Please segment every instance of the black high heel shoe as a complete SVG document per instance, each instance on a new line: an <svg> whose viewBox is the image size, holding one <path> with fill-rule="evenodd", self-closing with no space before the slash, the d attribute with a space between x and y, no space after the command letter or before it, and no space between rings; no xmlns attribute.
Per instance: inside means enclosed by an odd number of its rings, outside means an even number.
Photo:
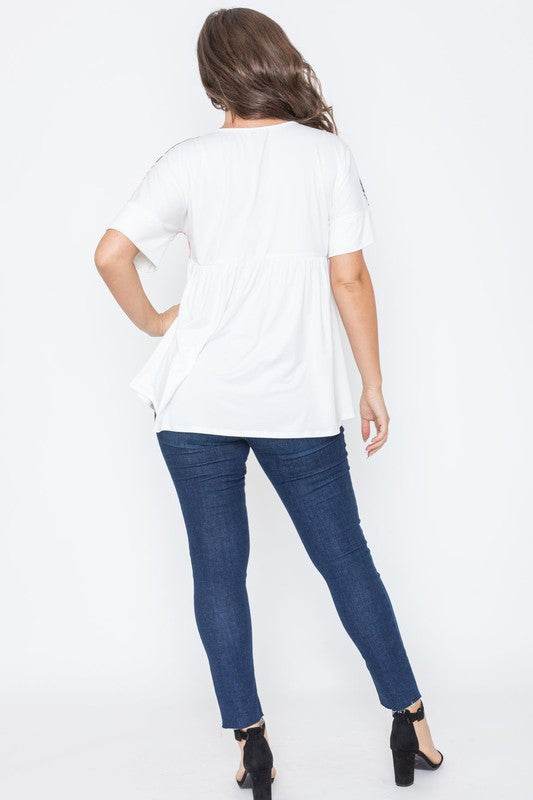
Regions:
<svg viewBox="0 0 533 800"><path fill-rule="evenodd" d="M272 794L271 788L274 777L272 777L273 755L268 742L264 736L266 724L263 720L259 726L252 727L244 731L240 729L234 729L235 740L246 740L243 749L243 756L244 774L240 780L236 779L238 784L242 789L250 786L253 790L253 800L271 800Z"/></svg>
<svg viewBox="0 0 533 800"><path fill-rule="evenodd" d="M414 783L414 768L435 770L441 766L444 756L438 749L441 759L438 763L432 762L419 748L419 741L413 724L413 720L421 720L425 717L423 702L416 712L411 712L406 709L393 712L393 720L390 738L390 747L392 751L395 780L397 786L408 786Z"/></svg>

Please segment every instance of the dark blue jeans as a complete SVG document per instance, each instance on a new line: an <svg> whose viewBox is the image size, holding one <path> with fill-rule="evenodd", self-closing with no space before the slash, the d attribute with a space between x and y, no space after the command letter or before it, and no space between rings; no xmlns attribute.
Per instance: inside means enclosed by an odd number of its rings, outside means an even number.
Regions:
<svg viewBox="0 0 533 800"><path fill-rule="evenodd" d="M252 625L246 585L246 578L250 544L245 494L246 461L251 447L288 512L308 554L327 583L340 620L363 657L382 705L393 710L403 709L421 697L401 637L391 602L376 567L362 530L351 477L342 425L338 434L324 437L288 438L239 437L187 432L161 431L157 433L160 447L176 489L188 536L194 586L194 610L198 630L207 655L224 728L242 728L257 722L263 715L255 680L252 644Z"/></svg>

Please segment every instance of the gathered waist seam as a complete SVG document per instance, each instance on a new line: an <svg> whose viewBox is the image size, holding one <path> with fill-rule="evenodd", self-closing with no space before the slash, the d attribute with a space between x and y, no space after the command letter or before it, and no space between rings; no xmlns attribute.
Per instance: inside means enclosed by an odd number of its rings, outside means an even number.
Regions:
<svg viewBox="0 0 533 800"><path fill-rule="evenodd" d="M191 255L189 258L190 263L197 267L237 266L242 265L259 264L271 261L282 260L297 261L295 260L306 261L314 260L323 262L328 260L328 256L323 254L309 253L289 253L281 253L269 254L262 256L254 256L236 257L206 262L200 262Z"/></svg>

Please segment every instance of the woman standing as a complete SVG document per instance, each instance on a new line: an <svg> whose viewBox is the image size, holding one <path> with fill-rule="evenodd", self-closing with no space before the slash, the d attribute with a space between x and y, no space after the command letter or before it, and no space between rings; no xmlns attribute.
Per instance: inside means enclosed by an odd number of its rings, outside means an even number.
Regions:
<svg viewBox="0 0 533 800"><path fill-rule="evenodd" d="M314 72L274 20L249 8L218 9L207 17L198 38L200 78L213 105L226 113L222 127L178 143L161 155L107 229L94 254L98 270L121 307L141 331L163 338L130 385L154 412L153 427L179 498L187 532L194 582L194 610L199 633L208 658L223 727L232 729L242 749L238 785L253 785L255 799L271 797L271 785L276 773L254 675L251 620L246 587L249 534L244 488L247 458L251 447L286 508L309 555L327 583L342 624L364 658L381 704L393 712L390 742L397 785L412 784L415 766L437 769L444 757L433 745L421 699L390 602L363 533L350 475L342 421L356 416L341 343L339 322L344 323L363 385L359 408L364 442L374 421L377 432L365 448L370 457L387 441L389 418L383 398L373 289L362 251L374 239L369 207L352 152L338 132ZM187 281L180 303L159 314L146 297L137 272L157 269L171 240L181 231L190 242Z"/></svg>

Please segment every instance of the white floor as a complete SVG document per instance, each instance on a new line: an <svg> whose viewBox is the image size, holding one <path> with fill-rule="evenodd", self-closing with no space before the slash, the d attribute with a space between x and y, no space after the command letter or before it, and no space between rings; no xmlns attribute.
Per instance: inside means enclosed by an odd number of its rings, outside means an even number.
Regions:
<svg viewBox="0 0 533 800"><path fill-rule="evenodd" d="M251 800L251 791L239 789L234 778L240 756L232 732L221 728L217 719L212 719L213 704L201 709L150 704L123 706L99 702L81 707L68 704L2 710L0 789L5 800L97 800L178 800L182 798ZM455 691L453 698L433 700L429 718L436 746L444 753L445 761L437 773L415 771L415 784L407 789L394 786L389 740L391 719L389 710L367 703L355 712L345 707L341 698L278 699L279 707L265 714L278 775L273 785L273 800L393 799L406 794L432 800L456 798L528 800L533 797L528 769L529 765L527 736L530 725L529 712L518 697L506 697L499 708L484 697L460 696Z"/></svg>

